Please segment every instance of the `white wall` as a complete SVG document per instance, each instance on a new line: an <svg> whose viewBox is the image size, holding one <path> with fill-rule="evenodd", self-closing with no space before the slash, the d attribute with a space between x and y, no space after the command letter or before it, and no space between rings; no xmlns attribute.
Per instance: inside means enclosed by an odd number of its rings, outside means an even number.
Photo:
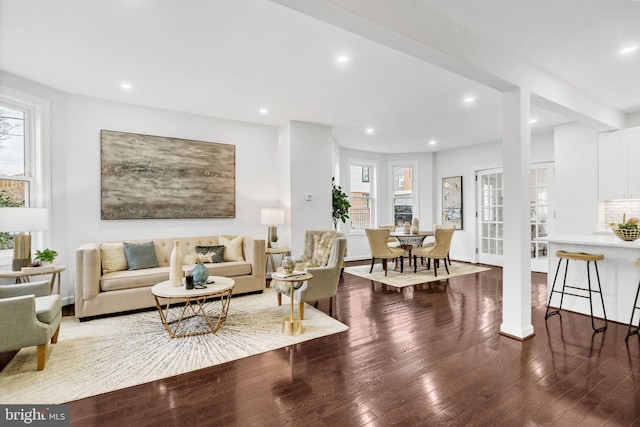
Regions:
<svg viewBox="0 0 640 427"><path fill-rule="evenodd" d="M304 238L306 230L333 230L331 179L333 172L333 140L330 128L326 126L296 121L291 121L289 126L291 155L290 175L291 201L291 247L293 256L300 256L304 251ZM311 196L311 200L304 199L307 195Z"/></svg>
<svg viewBox="0 0 640 427"><path fill-rule="evenodd" d="M267 227L260 224L260 209L278 203L279 189L276 171L272 168L277 154L278 130L273 127L174 112L130 105L63 93L2 72L2 85L46 100L50 103L51 117L50 135L51 151L51 204L52 229L45 233L48 247L60 252L55 264L65 265L67 269L62 275L62 294L65 304L72 302L75 273L75 250L81 244L86 242L225 234L241 234L266 239ZM100 129L113 130L232 144L236 146L236 219L191 219L102 221L100 217Z"/></svg>
<svg viewBox="0 0 640 427"><path fill-rule="evenodd" d="M475 171L502 167L502 145L500 141L453 150L438 152L435 157L434 164L434 204L435 208L434 223L441 223L442 195L441 186L442 178L454 176L463 176L463 229L455 232L452 242L450 254L453 259L472 262L475 258L476 238L475 209L476 211ZM547 132L531 135L531 158L533 162L553 161L553 132Z"/></svg>
<svg viewBox="0 0 640 427"><path fill-rule="evenodd" d="M597 144L598 138L596 130L580 124L575 123L555 127L555 199L556 205L555 234L573 234L584 233L589 234L598 228L598 151Z"/></svg>

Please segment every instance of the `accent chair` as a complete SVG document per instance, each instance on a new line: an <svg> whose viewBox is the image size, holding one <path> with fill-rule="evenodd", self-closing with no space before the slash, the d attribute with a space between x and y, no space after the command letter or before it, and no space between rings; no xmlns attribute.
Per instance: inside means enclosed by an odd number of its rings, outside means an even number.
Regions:
<svg viewBox="0 0 640 427"><path fill-rule="evenodd" d="M48 342L57 343L62 315L61 298L58 294L50 295L49 281L41 281L22 284L6 285L0 285L0 344L0 352L15 350L31 346L37 346L37 370L42 371L45 367Z"/></svg>
<svg viewBox="0 0 640 427"><path fill-rule="evenodd" d="M342 271L347 241L343 234L332 231L320 231L310 230L305 233L305 253L300 260L296 260L296 270L304 271L312 274L313 278L309 281L294 284L293 300L299 304L299 311L300 319L304 321L304 304L310 302L315 303L319 300L328 298L330 306L329 314L333 315L333 305ZM272 278L270 287L276 290L278 306L282 304L282 293L291 298L291 283L281 282Z"/></svg>

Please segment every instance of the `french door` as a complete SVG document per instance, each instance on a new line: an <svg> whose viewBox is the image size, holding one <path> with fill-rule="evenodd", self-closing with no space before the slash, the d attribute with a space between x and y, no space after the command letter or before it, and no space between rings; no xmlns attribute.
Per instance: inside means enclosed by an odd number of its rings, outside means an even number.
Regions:
<svg viewBox="0 0 640 427"><path fill-rule="evenodd" d="M502 169L490 169L476 172L477 189L476 187L477 201L478 262L491 265L503 266L503 258L504 225L503 220L503 197L504 185ZM530 184L531 258L531 270L539 272L548 272L548 244L537 239L546 237L553 232L553 219L550 193L552 189L554 171L552 163L539 163L531 166Z"/></svg>

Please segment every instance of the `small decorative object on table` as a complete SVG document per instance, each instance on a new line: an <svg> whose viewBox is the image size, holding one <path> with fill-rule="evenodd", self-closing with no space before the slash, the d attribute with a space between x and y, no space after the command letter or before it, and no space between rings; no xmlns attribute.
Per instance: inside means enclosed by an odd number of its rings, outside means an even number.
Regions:
<svg viewBox="0 0 640 427"><path fill-rule="evenodd" d="M288 274L292 274L295 269L295 262L292 256L285 256L283 257L282 266L283 270Z"/></svg>
<svg viewBox="0 0 640 427"><path fill-rule="evenodd" d="M193 282L197 285L206 283L209 276L209 272L208 268L204 264L204 262L211 262L213 254L212 252L208 252L205 254L196 253L190 255L192 261L191 262L195 263L195 266L191 273L193 277Z"/></svg>
<svg viewBox="0 0 640 427"><path fill-rule="evenodd" d="M58 254L56 251L48 249L44 249L41 251L37 249L36 254L32 264L35 267L41 266L45 262L51 263L54 261Z"/></svg>
<svg viewBox="0 0 640 427"><path fill-rule="evenodd" d="M634 241L640 238L640 228L638 228L638 218L632 217L627 221L626 218L626 214L624 214L622 223L609 223L617 237L625 241Z"/></svg>

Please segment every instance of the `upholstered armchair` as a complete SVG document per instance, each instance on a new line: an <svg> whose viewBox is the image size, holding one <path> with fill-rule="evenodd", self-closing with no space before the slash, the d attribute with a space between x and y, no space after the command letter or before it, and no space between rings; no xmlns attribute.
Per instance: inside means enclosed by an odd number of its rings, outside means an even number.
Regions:
<svg viewBox="0 0 640 427"><path fill-rule="evenodd" d="M398 263L397 259L400 259L401 274L403 271L403 259L405 251L403 248L395 247L390 247L388 244L390 233L388 229L378 229L365 229L366 235L369 243L372 259L370 273L372 272L376 258L382 259L383 268L386 276L388 271L387 262L390 258L396 261L396 268Z"/></svg>
<svg viewBox="0 0 640 427"><path fill-rule="evenodd" d="M294 285L294 302L298 303L300 318L304 320L304 303L315 302L322 299L329 299L330 309L330 315L333 315L333 304L343 266L343 262L346 251L346 238L340 233L332 231L307 231L305 237L305 252L301 259L296 261L296 270L304 271L313 274L313 280ZM276 290L278 306L282 304L282 293L291 298L291 284L272 279L270 287Z"/></svg>
<svg viewBox="0 0 640 427"><path fill-rule="evenodd" d="M439 264L439 260L442 259L448 275L449 273L447 259L450 248L452 237L455 230L452 228L436 228L435 233L435 243L431 246L424 246L415 248L413 252L414 256L414 273L417 272L417 256L422 259L427 258L427 269L430 269L430 260L434 259L434 274L437 278L437 268Z"/></svg>
<svg viewBox="0 0 640 427"><path fill-rule="evenodd" d="M6 285L0 285L0 352L15 350L31 346L37 346L37 370L43 370L45 366L48 341L57 342L62 313L60 295L50 295L49 281L43 281L22 284Z"/></svg>

